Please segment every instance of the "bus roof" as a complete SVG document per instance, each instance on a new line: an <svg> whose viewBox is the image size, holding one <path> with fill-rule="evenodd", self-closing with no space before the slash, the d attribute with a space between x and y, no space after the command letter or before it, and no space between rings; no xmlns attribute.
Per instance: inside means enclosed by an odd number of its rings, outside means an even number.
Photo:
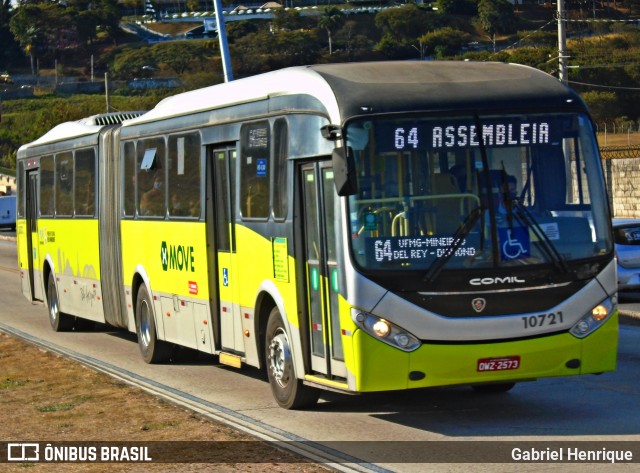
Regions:
<svg viewBox="0 0 640 473"><path fill-rule="evenodd" d="M62 123L54 127L46 133L34 141L24 145L19 148L19 152L39 145L56 142L79 137L86 136L99 132L105 126L120 123L124 120L133 118L144 113L140 111L135 112L119 112L99 114L88 117L75 121Z"/></svg>
<svg viewBox="0 0 640 473"><path fill-rule="evenodd" d="M398 62L323 65L314 68L330 85L338 100L342 119L368 113L382 113L422 111L503 111L565 109L570 102L579 107L585 106L578 95L555 78L537 69L521 65L492 62L443 61L406 61Z"/></svg>
<svg viewBox="0 0 640 473"><path fill-rule="evenodd" d="M583 106L579 96L552 76L528 66L491 62L441 61L390 61L381 62L328 64L292 67L191 91L164 99L148 113L123 124L129 126L262 100L277 96L306 94L315 97L325 106L331 122L340 123L352 116L373 113L380 113L421 111L478 110L560 109L572 102L577 106Z"/></svg>
<svg viewBox="0 0 640 473"><path fill-rule="evenodd" d="M315 72L313 66L302 66L278 70L207 87L169 97L159 102L154 108L144 115L135 119L125 122L123 126L129 126L223 108L263 100L282 95L310 95L318 98L325 106L329 115L338 115L338 110L334 105L336 100L328 84Z"/></svg>

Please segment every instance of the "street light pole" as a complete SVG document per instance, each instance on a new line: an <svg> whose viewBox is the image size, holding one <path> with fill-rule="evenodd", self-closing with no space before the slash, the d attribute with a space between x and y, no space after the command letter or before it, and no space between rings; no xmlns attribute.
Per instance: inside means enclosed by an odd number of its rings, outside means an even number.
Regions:
<svg viewBox="0 0 640 473"><path fill-rule="evenodd" d="M232 72L229 49L227 40L226 29L222 9L222 4L221 0L214 0L216 22L217 26L221 57L225 82L229 82L233 80Z"/></svg>

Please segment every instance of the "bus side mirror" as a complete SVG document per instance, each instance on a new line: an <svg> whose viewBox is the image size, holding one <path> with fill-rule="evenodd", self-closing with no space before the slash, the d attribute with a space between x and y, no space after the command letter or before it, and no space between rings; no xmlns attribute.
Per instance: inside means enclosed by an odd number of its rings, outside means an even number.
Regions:
<svg viewBox="0 0 640 473"><path fill-rule="evenodd" d="M347 196L355 194L357 191L357 184L355 166L351 149L347 147L338 147L340 148L335 148L332 154L332 162L336 191L339 196Z"/></svg>

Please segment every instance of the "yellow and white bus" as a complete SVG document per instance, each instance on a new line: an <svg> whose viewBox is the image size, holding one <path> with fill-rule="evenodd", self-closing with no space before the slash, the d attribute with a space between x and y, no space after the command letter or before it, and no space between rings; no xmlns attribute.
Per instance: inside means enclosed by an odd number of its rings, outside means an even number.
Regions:
<svg viewBox="0 0 640 473"><path fill-rule="evenodd" d="M354 393L466 384L483 391L506 391L517 382L544 377L597 373L615 369L618 331L616 280L608 201L594 132L586 107L577 94L546 73L516 64L455 62L382 62L295 67L188 92L163 100L151 112L99 116L60 125L18 151L18 249L23 293L27 299L45 301L53 330L67 330L94 320L136 332L144 361L151 363L167 360L176 344L218 356L223 365L266 367L275 400L286 409L315 404L322 389Z"/></svg>

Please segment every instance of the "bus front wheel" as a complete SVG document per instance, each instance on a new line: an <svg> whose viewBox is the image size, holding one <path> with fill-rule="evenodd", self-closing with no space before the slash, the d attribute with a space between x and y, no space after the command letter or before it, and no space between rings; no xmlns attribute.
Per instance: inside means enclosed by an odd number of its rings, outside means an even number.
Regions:
<svg viewBox="0 0 640 473"><path fill-rule="evenodd" d="M47 300L49 319L51 326L55 332L70 331L73 327L73 317L67 314L60 312L58 295L53 272L51 272L48 277L47 290Z"/></svg>
<svg viewBox="0 0 640 473"><path fill-rule="evenodd" d="M295 375L289 339L279 310L275 307L270 313L267 325L265 341L267 373L273 394L279 406L288 409L299 409L311 406L317 402L320 392L316 389L304 385Z"/></svg>
<svg viewBox="0 0 640 473"><path fill-rule="evenodd" d="M141 285L138 291L136 306L136 331L138 339L138 344L144 361L149 364L159 363L167 360L169 355L169 345L162 341L157 339L157 335L151 300L146 286Z"/></svg>

